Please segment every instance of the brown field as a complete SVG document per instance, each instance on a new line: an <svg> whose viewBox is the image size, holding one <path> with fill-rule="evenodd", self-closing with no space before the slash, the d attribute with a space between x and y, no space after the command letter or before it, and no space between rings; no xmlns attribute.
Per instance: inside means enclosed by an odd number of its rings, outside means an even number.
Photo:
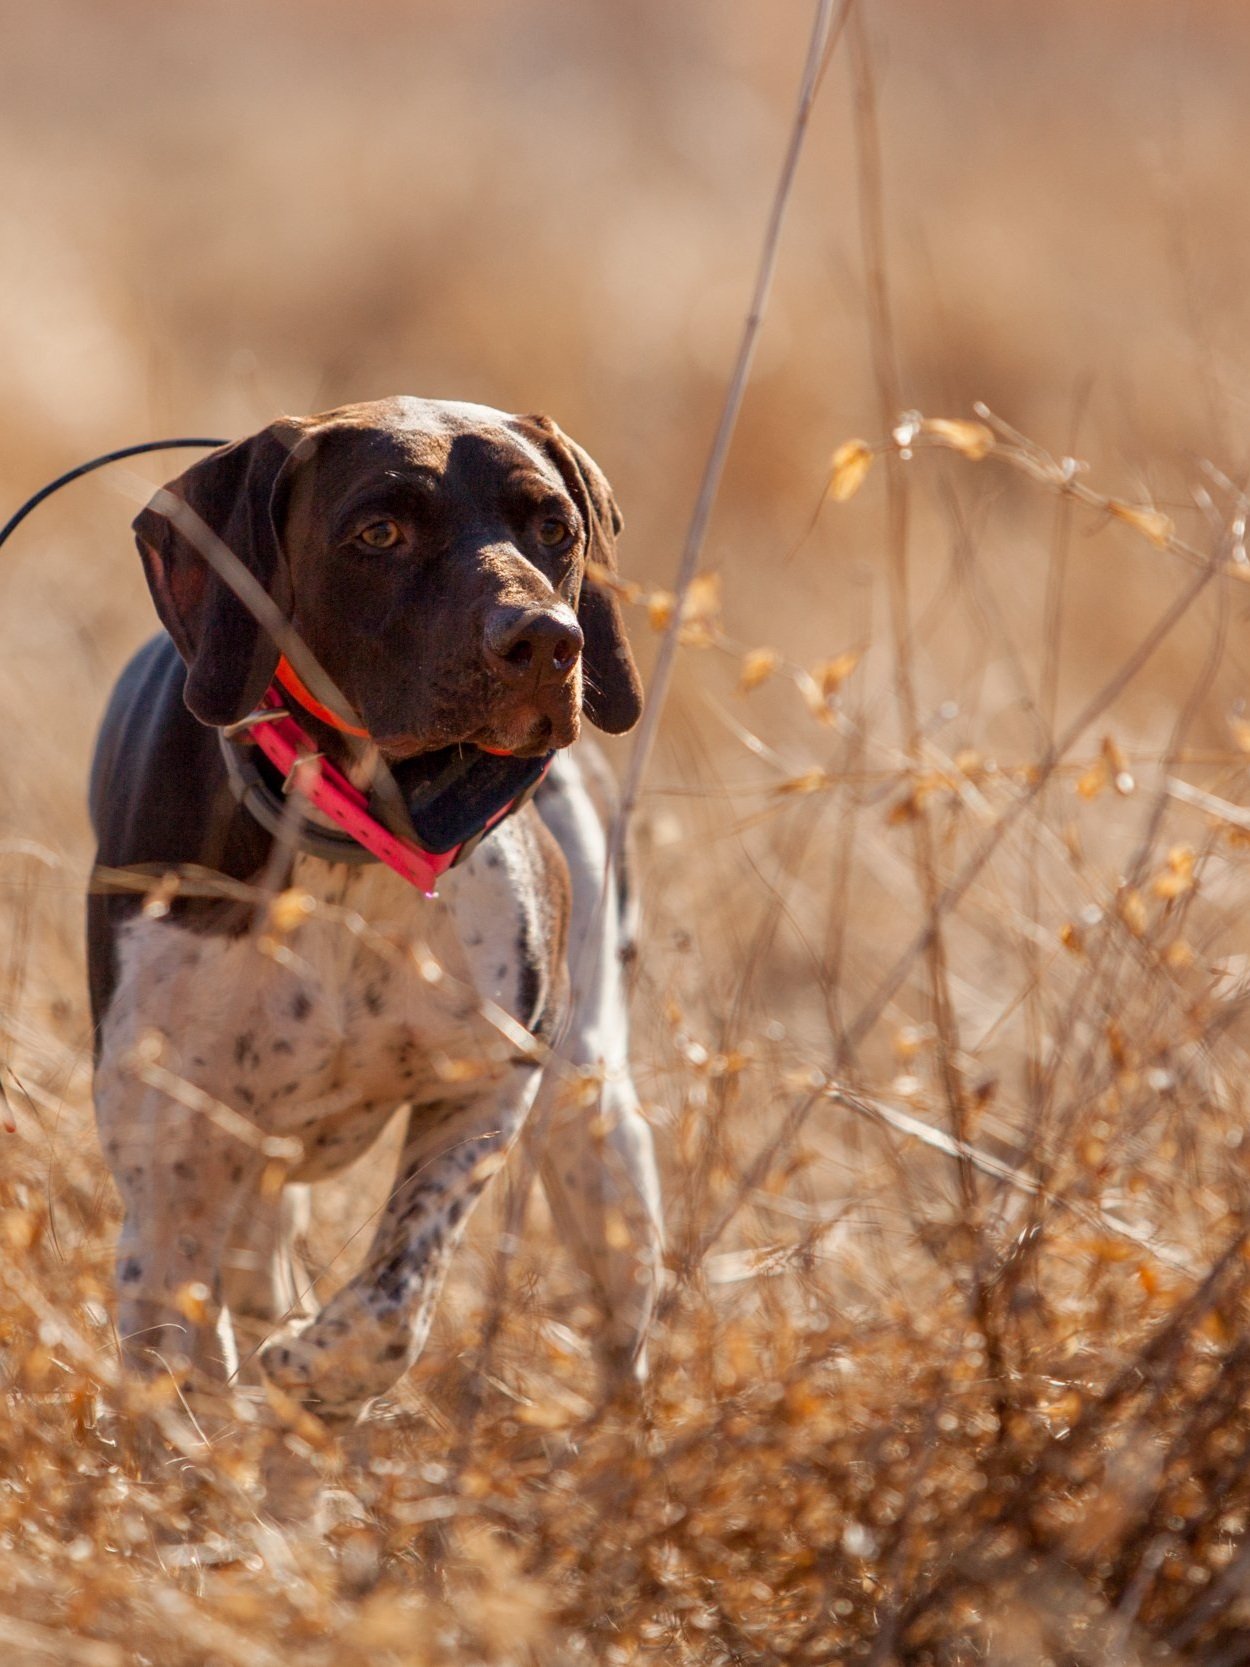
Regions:
<svg viewBox="0 0 1250 1667"><path fill-rule="evenodd" d="M119 1381L110 1313L117 1202L95 1147L79 915L91 857L83 793L94 728L113 677L154 623L127 525L170 459L100 473L55 498L0 553L0 1082L17 1129L0 1140L0 1661L90 1667L513 1663L1238 1663L1250 1658L1250 1173L1246 1170L1250 744L1244 531L1250 338L1250 14L1230 0L863 0L820 89L759 353L701 563L705 572L637 817L646 928L635 996L636 1074L663 1151L670 1260L646 1406L606 1403L585 1348L596 1315L519 1163L474 1223L425 1358L377 1420L343 1440L299 1412L254 1414L205 1447L168 1391ZM0 518L50 475L108 447L170 433L246 434L273 417L404 390L551 413L604 464L624 509L635 636L648 666L746 310L812 14L799 0L221 1L0 0ZM322 1200L313 1244L328 1286L347 1270L387 1177L383 1155ZM856 496L822 504L835 448L854 435L882 449ZM263 1482L275 1443L306 1468L306 1510L273 1509ZM984 401L993 431L920 429L906 459L889 435L904 412L967 421Z"/></svg>

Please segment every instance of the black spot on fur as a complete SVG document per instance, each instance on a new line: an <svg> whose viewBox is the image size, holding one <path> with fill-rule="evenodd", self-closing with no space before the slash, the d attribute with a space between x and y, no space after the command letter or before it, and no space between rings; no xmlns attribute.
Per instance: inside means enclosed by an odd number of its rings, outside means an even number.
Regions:
<svg viewBox="0 0 1250 1667"><path fill-rule="evenodd" d="M376 1287L385 1296L397 1300L404 1291L412 1270L412 1264L408 1251L404 1250L394 1255L378 1268L375 1278Z"/></svg>
<svg viewBox="0 0 1250 1667"><path fill-rule="evenodd" d="M195 1173L194 1165L186 1159L179 1159L174 1162L172 1169L173 1175L182 1180L191 1180Z"/></svg>
<svg viewBox="0 0 1250 1667"><path fill-rule="evenodd" d="M442 1233L435 1228L424 1242L415 1246L405 1246L394 1254L378 1269L375 1279L376 1290L385 1297L397 1301L402 1298L407 1287L419 1270L427 1261L436 1256L442 1245Z"/></svg>
<svg viewBox="0 0 1250 1667"><path fill-rule="evenodd" d="M255 1094L244 1085L234 1085L233 1094L240 1103L250 1108L255 1105Z"/></svg>
<svg viewBox="0 0 1250 1667"><path fill-rule="evenodd" d="M237 1066L242 1066L254 1047L254 1039L252 1033L245 1032L236 1037L233 1050L234 1060Z"/></svg>
<svg viewBox="0 0 1250 1667"><path fill-rule="evenodd" d="M142 1278L143 1268L141 1260L136 1257L128 1257L120 1265L118 1271L118 1283L123 1284L132 1284L137 1282Z"/></svg>
<svg viewBox="0 0 1250 1667"><path fill-rule="evenodd" d="M518 1017L527 1029L534 1029L541 1017L544 981L541 964L529 945L526 934L522 931L517 944L517 952L519 967L518 990Z"/></svg>
<svg viewBox="0 0 1250 1667"><path fill-rule="evenodd" d="M311 998L302 990L295 995L291 1005L291 1017L298 1022L304 1021L309 1015L312 1009Z"/></svg>
<svg viewBox="0 0 1250 1667"><path fill-rule="evenodd" d="M370 985L364 990L364 1006L370 1014L376 1017L382 1013L385 1003L382 993L375 985Z"/></svg>
<svg viewBox="0 0 1250 1667"><path fill-rule="evenodd" d="M294 1045L287 1037L279 1037L272 1044L271 1050L273 1054L291 1055L294 1051Z"/></svg>
<svg viewBox="0 0 1250 1667"><path fill-rule="evenodd" d="M382 1359L387 1360L395 1360L404 1357L408 1351L409 1344L401 1339L387 1345L383 1352Z"/></svg>

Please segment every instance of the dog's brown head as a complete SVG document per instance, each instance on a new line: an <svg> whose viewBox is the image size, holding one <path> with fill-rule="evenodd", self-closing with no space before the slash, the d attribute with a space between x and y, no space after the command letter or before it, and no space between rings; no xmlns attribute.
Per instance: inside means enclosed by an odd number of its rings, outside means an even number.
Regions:
<svg viewBox="0 0 1250 1667"><path fill-rule="evenodd" d="M530 756L576 740L582 711L603 731L624 733L641 715L642 690L614 595L585 577L588 559L614 570L619 516L606 480L594 462L546 417L516 417L476 405L400 398L343 408L308 419L286 419L197 463L169 486L257 577L393 761L461 741ZM206 724L225 726L250 712L274 675L279 650L187 536L150 505L134 521L156 609L188 665L186 704Z"/></svg>

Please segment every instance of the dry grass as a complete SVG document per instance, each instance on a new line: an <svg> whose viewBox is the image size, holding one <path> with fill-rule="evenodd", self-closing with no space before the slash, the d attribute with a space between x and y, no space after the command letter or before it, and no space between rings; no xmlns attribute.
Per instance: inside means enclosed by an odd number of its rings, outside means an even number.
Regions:
<svg viewBox="0 0 1250 1667"><path fill-rule="evenodd" d="M641 801L647 928L635 1004L638 1080L660 1136L673 1230L646 1407L605 1404L584 1341L596 1318L535 1197L512 1255L498 1257L506 1189L474 1225L424 1361L377 1421L344 1440L294 1410L238 1402L208 1448L168 1389L119 1382L109 1315L116 1202L94 1146L78 919L90 853L81 802L91 731L112 675L152 618L123 528L138 482L83 484L27 527L3 556L0 1076L17 1131L0 1136L0 1654L30 1664L606 1662L1238 1663L1250 1655L1250 1330L1246 1147L1248 842L1242 388L1247 357L1245 15L1235 5L883 3L831 69L817 110L767 329L707 547L664 731ZM0 266L0 484L6 504L84 454L160 431L245 432L271 415L404 388L550 409L605 462L625 507L638 639L652 640L735 341L810 13L755 4L509 5L78 5L5 6L0 108ZM347 1269L385 1157L322 1202L315 1247L330 1279ZM831 453L857 433L820 512Z"/></svg>

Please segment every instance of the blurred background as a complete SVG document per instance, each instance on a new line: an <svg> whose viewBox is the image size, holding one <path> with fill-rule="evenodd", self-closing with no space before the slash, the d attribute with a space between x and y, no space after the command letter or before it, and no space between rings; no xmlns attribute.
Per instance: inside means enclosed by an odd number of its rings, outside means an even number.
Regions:
<svg viewBox="0 0 1250 1667"><path fill-rule="evenodd" d="M741 327L809 28L807 5L746 0L591 7L570 3L153 4L6 5L0 85L0 492L7 507L60 469L111 446L171 433L245 434L274 417L403 390L551 413L603 463L625 512L624 569L649 586L669 583ZM883 0L865 8L882 158L880 199L902 404L935 415L966 415L977 398L1051 449L1088 459L1099 488L1184 516L1208 458L1234 478L1244 466L1247 219L1241 166L1250 130L1243 90L1250 26L1237 5L913 3ZM847 696L894 733L882 498L873 488L813 520L836 443L885 431L872 365L851 80L845 47L833 61L810 129L767 323L705 559L723 574L724 629L746 648L766 643L804 667L853 650L862 660ZM6 550L0 573L4 681L24 723L6 726L0 828L86 860L81 788L96 715L120 663L153 625L127 526L148 485L179 472L174 455L91 478L42 509ZM1055 506L1005 470L942 459L914 470L911 553L920 707L948 747L1032 756L1039 738L1021 703L1038 680ZM736 832L747 808L720 795L834 761L792 690L737 699L731 658L686 655L642 832L674 848L680 933L706 901L731 896L740 922L760 903L755 845ZM1102 537L1088 520L1077 529L1053 626L1052 704L1058 719L1073 712L1173 591L1178 569L1120 527ZM1174 634L1117 708L1128 741L1156 742L1210 621ZM1244 678L1245 650L1235 634L1199 730L1218 741ZM870 874L865 942L851 934L851 961L868 976L883 928ZM734 728L759 724L778 755L762 769ZM80 1013L80 978L71 952L60 993Z"/></svg>
<svg viewBox="0 0 1250 1667"><path fill-rule="evenodd" d="M646 590L670 583L742 325L810 27L809 6L725 0L590 7L574 3L158 4L6 5L0 103L0 500L9 507L58 470L115 445L168 434L247 434L275 416L403 391L548 412L597 456L627 518L621 565ZM851 504L821 504L833 448L852 434L883 439L889 422L876 381L861 210L880 215L901 407L965 417L977 399L1058 455L1077 454L1100 490L1164 508L1204 548L1212 537L1201 494L1229 508L1206 463L1236 480L1244 469L1250 232L1241 157L1250 147L1244 80L1250 24L1236 5L879 2L863 9L882 177L864 198L848 43L834 56L811 124L756 365L704 558L720 575L726 651L686 650L639 816L649 923L639 1008L648 1088L662 1104L674 1010L714 1038L780 1026L799 1061L827 1064L840 1032L920 921L900 762L884 497L878 473ZM1055 501L1000 465L928 453L909 471L910 665L921 724L937 752L1025 765L1130 652L1186 575L1182 563L1089 514L1057 538ZM0 835L38 842L62 869L40 881L36 955L20 968L24 997L63 1049L58 1081L86 1086L78 892L90 853L82 791L95 723L116 670L154 625L127 525L146 492L187 461L172 455L100 474L59 495L19 531L0 563L4 727ZM1236 585L1182 621L1081 746L1092 757L1106 728L1121 748L1157 757L1220 620L1240 622L1250 598ZM1023 1041L998 1014L998 985L1019 958L999 885L963 922L960 1007L1018 1077ZM1101 797L1089 816L1077 889L1041 890L1036 926L1048 933L1116 887L1138 823ZM819 724L784 677L743 697L737 653L764 645L798 668L855 656L831 726ZM1232 629L1189 739L1226 750L1245 684L1245 637ZM876 1069L891 1069L898 1027L931 1020L932 993L911 979L857 1040ZM838 789L791 797L778 790L818 768ZM1086 805L1068 781L1056 815L1068 829ZM655 643L642 607L632 614L644 665ZM961 853L958 815L942 836L948 865Z"/></svg>
<svg viewBox="0 0 1250 1667"><path fill-rule="evenodd" d="M883 1314L901 1290L924 1313L954 1198L949 1168L911 1169L825 1107L772 1170L749 1165L823 1072L837 1068L894 1109L968 1131L1008 1162L1036 1161L1087 1208L1130 1197L1139 1225L1201 1255L1242 1183L1229 1169L1243 1119L1246 848L1167 790L1171 778L1244 802L1249 592L1235 574L1209 587L1076 736L1046 790L951 913L943 971L920 955L889 982L939 888L1009 806L1054 736L1125 666L1194 571L1121 521L1076 510L999 460L923 451L902 470L910 592L903 636L891 624L887 575L899 555L881 464L850 503L823 502L833 449L852 435L882 441L901 410L966 418L978 400L1114 498L1164 511L1197 552L1233 547L1248 453L1250 14L1234 0L870 0L858 75L842 41L812 118L760 348L703 560L722 580L712 647L686 647L637 820L647 927L637 992L638 1076L665 1152L678 1272L714 1250L728 1303L760 1300L738 1256L807 1235L803 1278L820 1262L822 1312ZM105 449L168 434L245 435L275 417L403 391L550 413L598 459L625 512L622 570L646 592L670 585L741 330L812 18L800 0L300 0L44 0L0 6L0 517L53 474ZM42 507L0 556L0 853L8 874L0 1068L24 1082L12 1166L75 1213L77 1254L107 1296L112 1196L92 1156L79 901L91 854L82 800L94 727L115 674L155 624L127 525L149 489L184 466L172 455L93 476ZM879 215L900 409L881 394L863 228ZM744 1176L796 1202L709 1228ZM912 680L928 781L907 775L899 669ZM786 672L841 665L819 719ZM786 664L757 690L741 692L742 656L768 647ZM630 613L644 668L657 641L641 606ZM1114 1297L1135 1325L1152 1293L1146 1284ZM880 142L880 188L862 189L871 130ZM951 1059L971 1098L950 1107ZM1058 1347L1044 1370L1077 1370Z"/></svg>
<svg viewBox="0 0 1250 1667"><path fill-rule="evenodd" d="M627 518L621 564L647 590L670 583L741 328L811 21L807 4L644 0L604 8L552 1L161 4L48 0L4 7L0 108L0 497L7 508L60 469L106 448L169 433L246 434L274 417L402 391L550 412L599 459ZM865 198L850 52L839 46L812 119L759 354L704 558L722 578L721 649L686 649L639 816L652 953L641 969L642 1074L660 1103L674 1010L714 1037L780 1026L800 1062L828 1063L844 1025L918 926L920 900L899 763L898 654L887 605L888 529L880 470L850 504L821 503L834 447L852 434L884 439L862 225L879 214L901 407L965 417L978 399L1054 453L1079 456L1099 490L1163 509L1205 549L1244 469L1250 229L1241 156L1250 149L1249 22L1240 6L1131 0L1033 6L881 0L862 9L881 178ZM909 467L910 666L920 723L940 759L965 755L1023 767L1133 649L1187 573L1131 530L1086 514L1059 532L1055 500L1000 464L927 453ZM19 531L0 564L4 725L0 834L45 848L36 940L18 981L63 1048L57 1081L86 1086L78 892L90 854L82 790L96 719L117 669L154 625L127 525L149 488L184 466L174 455L116 469L63 492ZM1227 630L1188 740L1225 753L1244 698L1246 592L1234 583L1190 612L1079 744L1076 773L1109 729L1121 750L1157 759L1221 621ZM1114 892L1138 831L1134 806L1087 802L1067 780L1056 813L1065 884L1037 894L1034 928L1048 934ZM958 1004L1019 1076L1024 1042L998 1014L998 986L1019 957L1002 883L965 916ZM856 666L819 724L785 677L741 695L738 655L761 646L801 669L850 655ZM932 994L909 979L855 1040L876 1070L891 1070L898 1027L931 1020ZM950 873L967 830L954 812L940 858ZM782 789L817 768L835 789L789 796ZM644 665L655 642L641 607L632 614Z"/></svg>

